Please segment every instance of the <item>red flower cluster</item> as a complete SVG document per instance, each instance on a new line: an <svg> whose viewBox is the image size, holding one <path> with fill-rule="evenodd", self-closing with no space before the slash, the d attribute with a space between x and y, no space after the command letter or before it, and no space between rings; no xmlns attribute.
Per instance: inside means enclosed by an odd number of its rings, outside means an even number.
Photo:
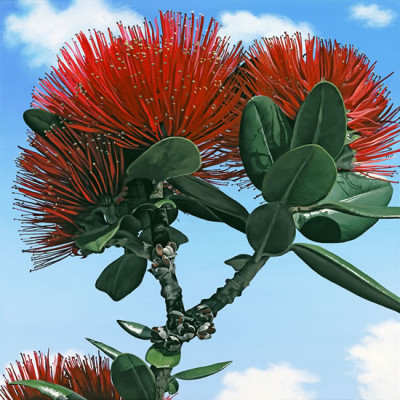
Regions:
<svg viewBox="0 0 400 400"><path fill-rule="evenodd" d="M22 212L22 238L31 248L27 251L33 254L32 258L36 269L48 266L72 254L78 254L78 249L74 243L74 238L83 231L76 221L79 216L89 212L98 205L110 203L121 189L124 168L121 148L117 147L106 136L87 133L83 134L66 127L49 133L45 138L35 134L30 136L30 144L36 151L24 149L17 160L19 171L16 181L16 187L23 196L14 203Z"/></svg>
<svg viewBox="0 0 400 400"><path fill-rule="evenodd" d="M240 93L234 90L235 83L231 75L240 62L240 45L230 50L226 39L218 36L219 24L213 18L206 27L204 17L184 16L179 13L167 12L160 15L160 25L156 19L154 27L146 21L143 28L119 26L120 36L116 37L109 30L108 41L104 34L96 31L88 37L82 33L77 35L78 42L61 50L63 60L59 60L57 68L43 80L33 93L33 105L50 111L67 119L73 128L92 133L99 133L112 138L122 147L143 150L166 137L181 136L191 140L200 148L203 162L200 177L224 181L235 174L215 166L226 162L233 166L240 160L237 152L240 117Z"/></svg>
<svg viewBox="0 0 400 400"><path fill-rule="evenodd" d="M82 358L78 355L66 358L59 354L55 357L53 364L50 361L49 354L46 355L40 352L34 352L33 357L22 354L22 362L17 362L15 367L12 365L6 369L8 375L5 385L0 387L0 398L3 400L48 400L48 397L41 394L36 390L25 386L11 385L10 382L21 380L42 380L66 387L83 396L88 400L123 400L116 390L111 381L111 375L110 371L109 360L105 358L92 356Z"/></svg>
<svg viewBox="0 0 400 400"><path fill-rule="evenodd" d="M400 150L392 150L390 146L396 143L395 138L400 132L398 120L399 108L394 109L389 103L387 88L382 84L386 78L377 77L374 72L375 64L371 64L365 55L359 53L351 46L341 46L338 42L324 41L316 37L309 38L304 41L298 32L293 38L287 35L262 40L251 47L245 56L245 65L241 79L244 90L248 96L263 95L270 97L279 105L289 118L294 119L307 95L315 85L322 80L330 81L337 86L342 95L347 112L349 129L361 137L351 143L350 147L355 153L356 160L352 170L367 173L376 173L382 176L393 176L395 166L375 164L388 158Z"/></svg>

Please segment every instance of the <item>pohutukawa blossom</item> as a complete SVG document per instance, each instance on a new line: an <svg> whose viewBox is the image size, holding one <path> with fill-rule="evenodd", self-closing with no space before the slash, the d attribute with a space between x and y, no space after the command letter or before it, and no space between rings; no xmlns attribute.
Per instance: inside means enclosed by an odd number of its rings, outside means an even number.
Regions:
<svg viewBox="0 0 400 400"><path fill-rule="evenodd" d="M5 377L6 383L0 387L0 399L5 400L48 400L47 396L43 395L38 391L27 386L11 385L10 382L21 380L42 380L66 387L83 396L88 400L123 400L112 383L111 378L109 359L95 356L86 356L82 357L79 355L64 357L59 353L51 363L49 354L44 354L40 352L34 352L33 356L21 354L22 362L17 361L16 366L12 365L5 369L9 376ZM166 395L163 400L172 400L173 396Z"/></svg>
<svg viewBox="0 0 400 400"><path fill-rule="evenodd" d="M29 141L33 149L23 149L17 161L19 171L16 180L16 189L24 196L16 201L17 208L22 211L22 238L31 248L27 251L33 253L32 258L36 269L45 267L79 251L74 242L76 236L85 232L77 221L80 216L86 215L99 205L109 205L121 191L124 165L121 148L114 145L112 141L103 135L88 133L83 134L66 127L47 133L46 137L36 134L32 134Z"/></svg>
<svg viewBox="0 0 400 400"><path fill-rule="evenodd" d="M343 98L347 112L348 129L357 135L350 147L355 153L355 160L352 170L367 173L373 173L388 177L393 175L395 165L380 165L379 162L386 160L399 150L390 149L400 131L398 120L399 108L395 108L389 102L389 93L383 82L389 77L381 78L374 73L375 63L371 64L367 57L359 52L352 46L343 46L336 42L324 41L316 37L309 37L304 42L299 32L292 37L286 35L263 40L254 44L245 55L245 66L240 77L247 96L262 95L271 97L281 108L289 118L294 119L302 103L315 84L323 80L329 81L337 86Z"/></svg>
<svg viewBox="0 0 400 400"><path fill-rule="evenodd" d="M227 39L218 37L219 24L212 18L207 26L203 17L187 16L180 13L160 13L160 23L156 20L154 25L146 21L143 27L128 27L118 24L120 35L115 37L109 29L108 36L95 30L88 36L81 32L77 36L77 41L61 50L61 57L56 68L40 82L33 95L33 106L50 111L68 120L72 127L91 133L100 133L113 138L120 146L136 150L142 150L166 137L177 136L188 138L198 146L202 154L203 164L199 176L210 179L223 180L236 174L223 167L215 167L222 163L234 164L240 159L237 150L241 103L240 94L235 88L232 73L239 64L241 49L240 45L229 48Z"/></svg>

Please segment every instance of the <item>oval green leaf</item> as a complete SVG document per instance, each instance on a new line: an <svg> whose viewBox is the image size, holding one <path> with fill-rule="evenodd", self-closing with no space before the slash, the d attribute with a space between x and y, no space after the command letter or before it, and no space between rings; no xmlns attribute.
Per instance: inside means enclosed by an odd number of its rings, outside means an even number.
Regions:
<svg viewBox="0 0 400 400"><path fill-rule="evenodd" d="M247 211L243 206L214 186L198 178L191 176L182 176L180 177L168 180L172 185L182 193L199 201L203 205L213 212L223 222L243 232L248 215Z"/></svg>
<svg viewBox="0 0 400 400"><path fill-rule="evenodd" d="M181 357L181 351L175 352L171 352L163 348L158 348L153 345L148 350L146 354L146 361L158 368L172 368L178 365L180 361Z"/></svg>
<svg viewBox="0 0 400 400"><path fill-rule="evenodd" d="M296 226L304 236L313 241L329 243L335 243L349 241L358 237L374 225L379 219L351 215L343 212L335 211L327 208L303 213L298 213L294 215ZM334 203L339 202L343 208L356 207L362 206L369 207L383 207L390 203L393 191L391 183L375 179L368 178L364 176L350 172L342 172L338 174L337 180L328 196L318 203L317 208L324 203ZM388 212L397 211L390 208Z"/></svg>
<svg viewBox="0 0 400 400"><path fill-rule="evenodd" d="M191 380L200 379L214 374L222 370L232 363L232 360L227 362L223 362L217 363L210 365L191 369L183 371L173 375L172 378L184 380Z"/></svg>
<svg viewBox="0 0 400 400"><path fill-rule="evenodd" d="M29 127L33 131L43 137L46 135L46 132L50 131L55 127L62 128L64 125L62 119L57 115L45 110L39 109L28 109L23 114L23 118L25 122Z"/></svg>
<svg viewBox="0 0 400 400"><path fill-rule="evenodd" d="M265 175L262 188L264 198L269 202L280 201L289 206L304 206L314 204L323 198L327 196L336 180L337 173L334 161L326 151L321 146L311 144L297 148L286 153L278 159Z"/></svg>
<svg viewBox="0 0 400 400"><path fill-rule="evenodd" d="M337 157L341 151L345 143L347 124L345 106L340 92L334 84L326 81L322 81L313 88L301 106L296 119L291 146L292 149L308 144L317 144L324 148L333 158Z"/></svg>
<svg viewBox="0 0 400 400"><path fill-rule="evenodd" d="M233 267L235 271L238 271L243 268L246 263L252 258L252 256L245 254L240 254L238 255L225 261L224 262L224 263Z"/></svg>
<svg viewBox="0 0 400 400"><path fill-rule="evenodd" d="M152 336L151 335L152 329L144 325L138 323L125 321L117 320L118 324L127 332L133 336L140 339L146 340L150 340Z"/></svg>
<svg viewBox="0 0 400 400"><path fill-rule="evenodd" d="M278 106L269 98L265 96L257 96L249 100L243 112L241 120L239 140L239 146L241 158L247 174L256 188L261 189L263 180L265 173L277 158L289 150L292 133L292 131L287 118Z"/></svg>
<svg viewBox="0 0 400 400"><path fill-rule="evenodd" d="M334 283L355 294L363 298L387 308L400 312L400 298L391 292L367 275L349 263L338 256L318 246L309 244L296 244L291 247L296 255L300 257L308 266L320 275Z"/></svg>
<svg viewBox="0 0 400 400"><path fill-rule="evenodd" d="M40 380L22 380L18 381L10 382L11 385L21 385L29 387L38 390L42 394L47 396L54 400L86 400L85 398L76 393L69 389L59 385L52 383Z"/></svg>
<svg viewBox="0 0 400 400"><path fill-rule="evenodd" d="M177 393L179 389L179 382L174 378L170 378L168 381L167 388L167 392L172 395L173 394Z"/></svg>
<svg viewBox="0 0 400 400"><path fill-rule="evenodd" d="M169 226L165 228L169 233L170 242L171 241L176 243L178 247L182 244L187 243L189 240L185 234L184 234L180 231L170 226ZM143 241L150 244L155 245L152 240L151 228L146 228L139 236L139 238Z"/></svg>
<svg viewBox="0 0 400 400"><path fill-rule="evenodd" d="M101 342L99 342L89 338L86 338L86 341L87 340L96 347L112 359L114 360L114 359L122 353L114 348L105 344Z"/></svg>
<svg viewBox="0 0 400 400"><path fill-rule="evenodd" d="M93 252L98 253L102 252L105 246L109 240L113 238L119 229L120 225L121 224L117 223L112 225L104 225L103 227L95 229L81 235L76 238L75 243L79 248Z"/></svg>
<svg viewBox="0 0 400 400"><path fill-rule="evenodd" d="M264 205L255 209L250 215L247 221L246 230L246 235L249 242L255 251L255 261L257 262L263 256L276 256L281 255L288 251L295 237L296 230L292 215L288 209L281 203L276 202Z"/></svg>
<svg viewBox="0 0 400 400"><path fill-rule="evenodd" d="M113 383L121 396L130 400L154 400L156 396L155 377L145 362L138 357L127 353L125 353L118 356L113 362L111 366L111 374Z"/></svg>
<svg viewBox="0 0 400 400"><path fill-rule="evenodd" d="M124 254L105 268L97 280L95 285L97 289L106 293L115 301L119 301L135 290L141 283L145 274L147 265L147 260L132 253Z"/></svg>
<svg viewBox="0 0 400 400"><path fill-rule="evenodd" d="M188 139L180 137L169 137L154 144L134 161L129 166L126 171L126 176L128 181L134 179L143 178L156 181L156 182L163 181L167 179L184 175L189 175L198 170L201 166L201 160L200 153L196 145Z"/></svg>

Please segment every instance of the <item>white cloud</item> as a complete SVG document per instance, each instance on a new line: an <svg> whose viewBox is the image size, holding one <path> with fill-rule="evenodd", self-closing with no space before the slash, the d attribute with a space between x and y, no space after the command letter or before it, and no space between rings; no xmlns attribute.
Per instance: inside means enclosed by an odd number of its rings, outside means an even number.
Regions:
<svg viewBox="0 0 400 400"><path fill-rule="evenodd" d="M68 7L62 10L57 10L52 4L50 0L19 0L20 12L6 17L5 22L5 39L10 45L22 47L24 53L27 57L31 67L39 67L52 65L56 64L56 55L65 42L70 42L72 37L79 32L94 28L98 30L105 31L109 27L116 32L116 22L121 20L124 24L131 25L142 24L143 18L136 12L127 8L111 8L105 0L73 0Z"/></svg>
<svg viewBox="0 0 400 400"><path fill-rule="evenodd" d="M304 384L310 384L318 382L319 378L305 370L296 369L287 364L281 364L271 365L265 370L251 368L243 372L230 372L225 375L223 379L223 383L226 387L218 396L215 400L261 400L310 400L315 399L315 394L307 389L303 388Z"/></svg>
<svg viewBox="0 0 400 400"><path fill-rule="evenodd" d="M349 358L355 363L358 373L357 378L360 385L359 389L362 400L391 400L400 398L400 322L390 320L368 328L370 334L362 339L360 343L352 347L349 351Z"/></svg>
<svg viewBox="0 0 400 400"><path fill-rule="evenodd" d="M364 25L368 27L376 27L378 28L387 26L395 19L396 15L393 10L380 8L377 4L365 5L360 3L355 5L350 8L350 18L364 22Z"/></svg>
<svg viewBox="0 0 400 400"><path fill-rule="evenodd" d="M261 14L257 16L247 11L238 11L234 12L225 12L221 14L220 19L222 26L220 33L223 36L231 36L231 43L235 44L241 39L245 45L251 44L253 40L265 37L280 36L286 32L290 35L297 31L301 32L305 36L309 34L313 34L313 28L311 24L307 22L296 22L285 16L272 14Z"/></svg>

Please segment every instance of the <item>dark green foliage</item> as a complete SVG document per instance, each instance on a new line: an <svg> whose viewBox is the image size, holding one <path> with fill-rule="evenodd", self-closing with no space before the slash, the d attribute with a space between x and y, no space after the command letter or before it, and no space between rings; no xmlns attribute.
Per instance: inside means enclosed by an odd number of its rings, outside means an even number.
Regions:
<svg viewBox="0 0 400 400"><path fill-rule="evenodd" d="M318 145L310 144L292 150L286 153L276 161L266 174L264 178L262 189L264 198L269 202L280 201L289 206L304 206L314 204L323 198L326 197L335 182L337 174L336 167L334 161L324 149Z"/></svg>
<svg viewBox="0 0 400 400"><path fill-rule="evenodd" d="M295 124L291 146L292 149L308 144L317 144L324 148L333 158L337 157L342 150L345 143L347 126L346 111L342 97L339 91L333 83L323 81L314 86L314 87L303 103L298 113Z"/></svg>
<svg viewBox="0 0 400 400"><path fill-rule="evenodd" d="M125 321L117 320L118 324L127 332L133 336L140 339L146 340L150 340L152 336L151 335L152 330L148 327L144 325L138 323Z"/></svg>
<svg viewBox="0 0 400 400"><path fill-rule="evenodd" d="M238 271L243 268L243 267L247 262L247 261L251 259L252 256L245 254L240 254L223 262L226 264L231 266L236 270L234 271Z"/></svg>
<svg viewBox="0 0 400 400"><path fill-rule="evenodd" d="M289 150L292 132L288 119L278 106L269 98L265 96L257 96L249 100L243 112L240 126L239 145L241 157L247 174L256 188L261 189L264 175L276 159Z"/></svg>
<svg viewBox="0 0 400 400"><path fill-rule="evenodd" d="M178 365L180 361L181 357L181 351L173 352L169 351L163 348L158 348L153 345L148 350L146 354L146 361L158 368L172 368Z"/></svg>
<svg viewBox="0 0 400 400"><path fill-rule="evenodd" d="M309 244L294 244L292 249L307 265L320 275L334 283L353 293L370 301L395 311L400 312L400 298L386 289L377 282L351 264L332 253L318 246Z"/></svg>
<svg viewBox="0 0 400 400"><path fill-rule="evenodd" d="M112 359L114 360L118 355L122 354L121 352L101 342L96 341L92 339L86 338L89 342L95 346L104 353Z"/></svg>
<svg viewBox="0 0 400 400"><path fill-rule="evenodd" d="M41 109L29 109L24 112L23 117L24 120L31 130L44 137L46 136L46 132L51 131L55 127L61 128L64 126L63 122L61 118L55 114Z"/></svg>
<svg viewBox="0 0 400 400"><path fill-rule="evenodd" d="M119 301L135 290L141 283L146 272L147 260L132 253L126 253L113 262L105 268L99 277L96 282L96 287L97 289L106 293L115 301Z"/></svg>
<svg viewBox="0 0 400 400"><path fill-rule="evenodd" d="M191 380L200 379L211 375L221 371L229 365L232 362L230 361L226 362L222 362L206 366L191 369L183 371L173 375L171 378L174 378L184 380Z"/></svg>

